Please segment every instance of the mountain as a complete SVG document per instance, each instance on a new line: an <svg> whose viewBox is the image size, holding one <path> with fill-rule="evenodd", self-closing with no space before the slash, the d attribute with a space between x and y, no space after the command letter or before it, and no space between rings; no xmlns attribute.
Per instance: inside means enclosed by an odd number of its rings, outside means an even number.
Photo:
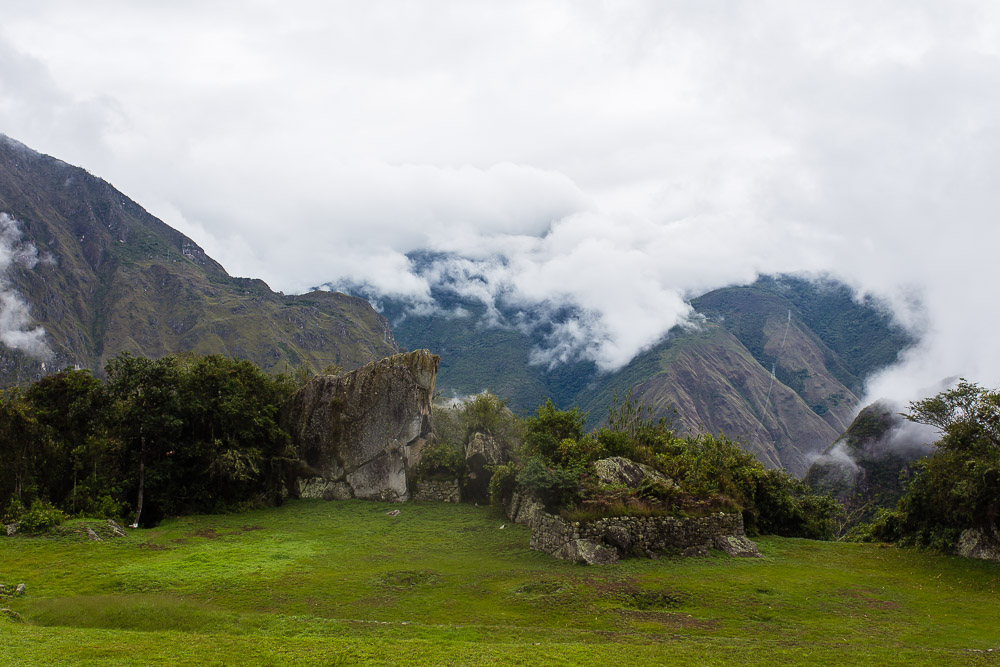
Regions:
<svg viewBox="0 0 1000 667"><path fill-rule="evenodd" d="M721 432L738 439L765 464L804 475L811 461L850 425L867 377L891 363L912 340L873 299L856 300L848 287L835 281L781 276L763 277L752 285L719 289L691 301L704 320L694 329L675 328L665 339L614 373L601 375L592 363L580 362L553 367L530 364L531 348L543 344L545 332L520 327L488 325L483 304L443 291L433 294L440 309L433 314L413 315L402 302L382 301L399 343L407 348L430 347L443 356L436 387L446 394L462 395L489 389L506 399L515 412L530 412L547 397L561 407L578 406L588 412L590 427L600 424L614 400L630 391L656 416L674 417L676 427L683 432ZM507 313L508 321L517 321L516 313Z"/></svg>
<svg viewBox="0 0 1000 667"><path fill-rule="evenodd" d="M49 370L75 365L101 371L106 361L124 350L153 357L174 353L218 353L248 359L265 369L278 371L304 366L316 371L334 363L349 370L399 351L386 322L365 300L337 293L319 291L291 297L271 291L264 281L232 277L193 241L157 219L112 186L82 169L36 152L0 134L0 266L7 265L0 284L0 381L4 386L35 379ZM37 341L24 332L41 325Z"/></svg>
<svg viewBox="0 0 1000 667"><path fill-rule="evenodd" d="M831 494L843 503L848 512L849 526L871 519L879 508L893 508L904 493L906 480L911 476L913 462L933 452L932 442L939 436L937 431L906 421L897 409L884 402L877 402L863 408L844 433L809 467L804 481L817 492Z"/></svg>

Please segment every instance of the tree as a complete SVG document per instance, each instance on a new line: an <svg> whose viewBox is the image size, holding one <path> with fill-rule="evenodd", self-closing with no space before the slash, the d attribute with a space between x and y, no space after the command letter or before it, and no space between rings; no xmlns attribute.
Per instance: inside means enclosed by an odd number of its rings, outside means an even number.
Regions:
<svg viewBox="0 0 1000 667"><path fill-rule="evenodd" d="M169 357L153 360L124 353L107 363L106 370L108 378L107 391L110 403L112 431L120 439L127 457L132 463L133 470L137 468L136 517L133 525L137 527L141 523L148 471L154 483L167 476L170 463L169 458L176 453L176 446L182 425L179 391L180 375L177 358Z"/></svg>
<svg viewBox="0 0 1000 667"><path fill-rule="evenodd" d="M995 534L1000 526L1000 393L986 389L962 379L956 386L927 399L912 402L904 416L911 421L937 427L941 433L934 452L915 464L915 472L895 511L882 513L870 529L872 537L948 550L954 547L963 531L972 528Z"/></svg>
<svg viewBox="0 0 1000 667"><path fill-rule="evenodd" d="M12 497L22 500L28 487L36 485L34 477L43 459L42 453L45 446L45 430L38 422L31 410L30 406L19 389L16 388L0 393L0 479L4 485L0 488L10 493Z"/></svg>

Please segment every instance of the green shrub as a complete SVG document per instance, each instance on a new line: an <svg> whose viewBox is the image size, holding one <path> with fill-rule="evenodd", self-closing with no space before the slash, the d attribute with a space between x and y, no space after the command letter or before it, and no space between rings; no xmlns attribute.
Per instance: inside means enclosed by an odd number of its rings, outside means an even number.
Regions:
<svg viewBox="0 0 1000 667"><path fill-rule="evenodd" d="M8 504L0 521L4 524L16 523L21 517L25 511L25 508L21 499L16 496L12 496Z"/></svg>
<svg viewBox="0 0 1000 667"><path fill-rule="evenodd" d="M578 465L563 466L558 464L547 463L541 456L534 456L527 460L516 476L516 482L528 492L537 497L549 510L573 506L581 500L581 480L585 469Z"/></svg>
<svg viewBox="0 0 1000 667"><path fill-rule="evenodd" d="M464 457L460 448L450 442L440 441L429 446L422 451L420 461L417 467L418 476L422 479L454 479L460 476L464 470Z"/></svg>
<svg viewBox="0 0 1000 667"><path fill-rule="evenodd" d="M47 502L40 500L35 500L27 511L22 514L18 523L20 531L29 534L40 533L60 524L66 517L64 513Z"/></svg>
<svg viewBox="0 0 1000 667"><path fill-rule="evenodd" d="M499 464L491 467L492 474L490 479L489 488L489 496L491 505L498 507L502 506L503 501L512 495L516 484L516 472L515 467L511 464Z"/></svg>

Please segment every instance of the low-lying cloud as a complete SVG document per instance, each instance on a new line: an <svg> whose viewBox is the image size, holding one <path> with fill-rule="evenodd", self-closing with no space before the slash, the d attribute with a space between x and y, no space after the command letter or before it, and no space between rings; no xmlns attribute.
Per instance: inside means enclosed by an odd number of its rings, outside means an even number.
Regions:
<svg viewBox="0 0 1000 667"><path fill-rule="evenodd" d="M869 394L906 402L947 377L962 375L988 385L1000 384L1000 312L996 308L1000 149L1000 5L987 1L849 1L806 3L739 0L727 4L655 2L331 3L300 0L283 7L179 3L117 11L114 3L25 3L8 9L0 37L0 126L10 136L99 174L202 245L234 274L262 277L277 289L295 293L319 284L360 284L430 309L432 286L465 275L464 290L489 304L565 312L535 361L550 364L583 357L613 370L692 315L687 300L701 292L779 272L831 275L883 300L921 342L869 384ZM420 249L445 256L434 271L420 271L407 255Z"/></svg>
<svg viewBox="0 0 1000 667"><path fill-rule="evenodd" d="M41 326L31 327L32 322L29 306L8 281L7 275L12 266L18 265L28 269L33 269L39 261L36 246L22 239L22 232L16 219L5 213L0 213L0 341L9 348L21 351L36 359L45 360L51 358L52 352L45 340L45 331Z"/></svg>

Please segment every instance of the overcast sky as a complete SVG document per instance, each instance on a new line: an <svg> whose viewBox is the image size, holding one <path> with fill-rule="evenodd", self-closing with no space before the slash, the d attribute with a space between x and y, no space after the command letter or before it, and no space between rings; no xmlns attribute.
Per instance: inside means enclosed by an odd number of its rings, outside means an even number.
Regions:
<svg viewBox="0 0 1000 667"><path fill-rule="evenodd" d="M472 286L483 294L507 293L513 303L574 303L583 314L565 326L553 355L584 355L608 370L620 366L689 315L685 299L710 289L781 271L830 272L862 291L882 296L923 341L901 365L872 382L872 393L907 400L952 375L1000 385L999 301L1000 194L1000 2L750 1L481 2L329 1L148 3L5 0L0 28L0 132L103 177L159 217L195 239L233 274L258 277L285 293L352 279L384 292L426 301L429 280L412 274L404 253L417 249L447 250L462 257L440 271L477 277Z"/></svg>

